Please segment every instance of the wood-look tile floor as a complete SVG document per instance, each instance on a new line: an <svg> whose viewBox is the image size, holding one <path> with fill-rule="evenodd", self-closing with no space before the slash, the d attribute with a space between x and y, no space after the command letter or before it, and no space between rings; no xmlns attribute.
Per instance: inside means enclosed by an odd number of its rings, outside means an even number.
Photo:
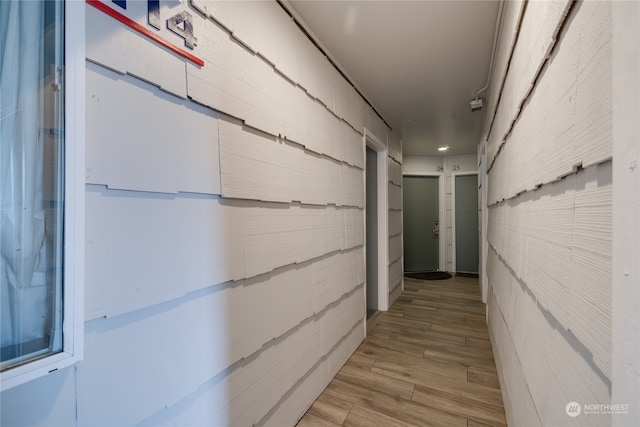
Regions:
<svg viewBox="0 0 640 427"><path fill-rule="evenodd" d="M481 300L478 279L455 277L440 281L424 281L405 278L405 290L388 311L379 314L367 337L299 422L298 427L321 426L438 426L455 427L505 426L506 422L496 370L485 320L485 308Z"/></svg>

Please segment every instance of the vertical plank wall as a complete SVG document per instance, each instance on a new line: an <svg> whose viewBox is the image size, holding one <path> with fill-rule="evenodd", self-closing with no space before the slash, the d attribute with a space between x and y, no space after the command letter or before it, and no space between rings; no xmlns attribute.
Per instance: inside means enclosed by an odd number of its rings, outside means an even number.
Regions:
<svg viewBox="0 0 640 427"><path fill-rule="evenodd" d="M82 363L3 393L2 425L294 425L364 337L364 128L388 144L389 191L390 293L394 298L402 287L401 216L400 142L275 2L210 2L195 0L161 7L185 7L193 16L197 46L194 53L206 61L201 68L155 45L94 8L87 5L86 306L85 357ZM131 14L144 3L129 2Z"/></svg>
<svg viewBox="0 0 640 427"><path fill-rule="evenodd" d="M488 180L488 319L509 425L609 425L611 416L583 414L574 418L565 413L567 403L610 404L611 383L612 201L611 2L559 2L505 2L505 16L490 92L489 112L486 123Z"/></svg>

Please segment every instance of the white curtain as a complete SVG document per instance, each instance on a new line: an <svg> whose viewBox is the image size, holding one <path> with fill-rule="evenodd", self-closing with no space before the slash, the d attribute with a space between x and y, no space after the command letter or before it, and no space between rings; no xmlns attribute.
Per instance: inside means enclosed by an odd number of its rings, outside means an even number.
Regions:
<svg viewBox="0 0 640 427"><path fill-rule="evenodd" d="M46 335L46 313L38 312L46 304L47 292L40 275L33 273L46 271L45 247L45 212L43 204L43 93L44 77L43 68L45 49L44 36L44 1L11 1L1 0L0 5L0 213L0 289L1 293L0 322L0 343L2 347L22 343Z"/></svg>

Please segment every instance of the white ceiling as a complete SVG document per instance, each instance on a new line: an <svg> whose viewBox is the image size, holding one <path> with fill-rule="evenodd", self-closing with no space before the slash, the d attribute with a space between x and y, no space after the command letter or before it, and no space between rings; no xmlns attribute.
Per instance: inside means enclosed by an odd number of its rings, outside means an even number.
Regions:
<svg viewBox="0 0 640 427"><path fill-rule="evenodd" d="M449 1L293 1L287 2L337 64L392 127L402 132L403 155L453 155L475 153L481 134L485 111L470 112L469 102L486 83L499 4L497 0ZM437 147L447 144L451 148L445 153L438 152Z"/></svg>

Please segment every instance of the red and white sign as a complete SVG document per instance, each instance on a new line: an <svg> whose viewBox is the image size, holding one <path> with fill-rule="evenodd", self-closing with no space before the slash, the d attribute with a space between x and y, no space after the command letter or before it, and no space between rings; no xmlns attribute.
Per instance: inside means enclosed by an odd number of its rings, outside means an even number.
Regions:
<svg viewBox="0 0 640 427"><path fill-rule="evenodd" d="M116 0L109 2L105 2L98 0L86 0L87 3L122 23L126 25L133 30L199 66L203 67L205 63L202 59L179 47L159 34L161 19L160 0L147 0L147 21L146 25L141 24L135 20L122 13L127 11L127 0ZM183 10L170 16L165 20L167 29L184 40L185 46L191 50L195 49L197 40L194 34L192 15L188 10Z"/></svg>

